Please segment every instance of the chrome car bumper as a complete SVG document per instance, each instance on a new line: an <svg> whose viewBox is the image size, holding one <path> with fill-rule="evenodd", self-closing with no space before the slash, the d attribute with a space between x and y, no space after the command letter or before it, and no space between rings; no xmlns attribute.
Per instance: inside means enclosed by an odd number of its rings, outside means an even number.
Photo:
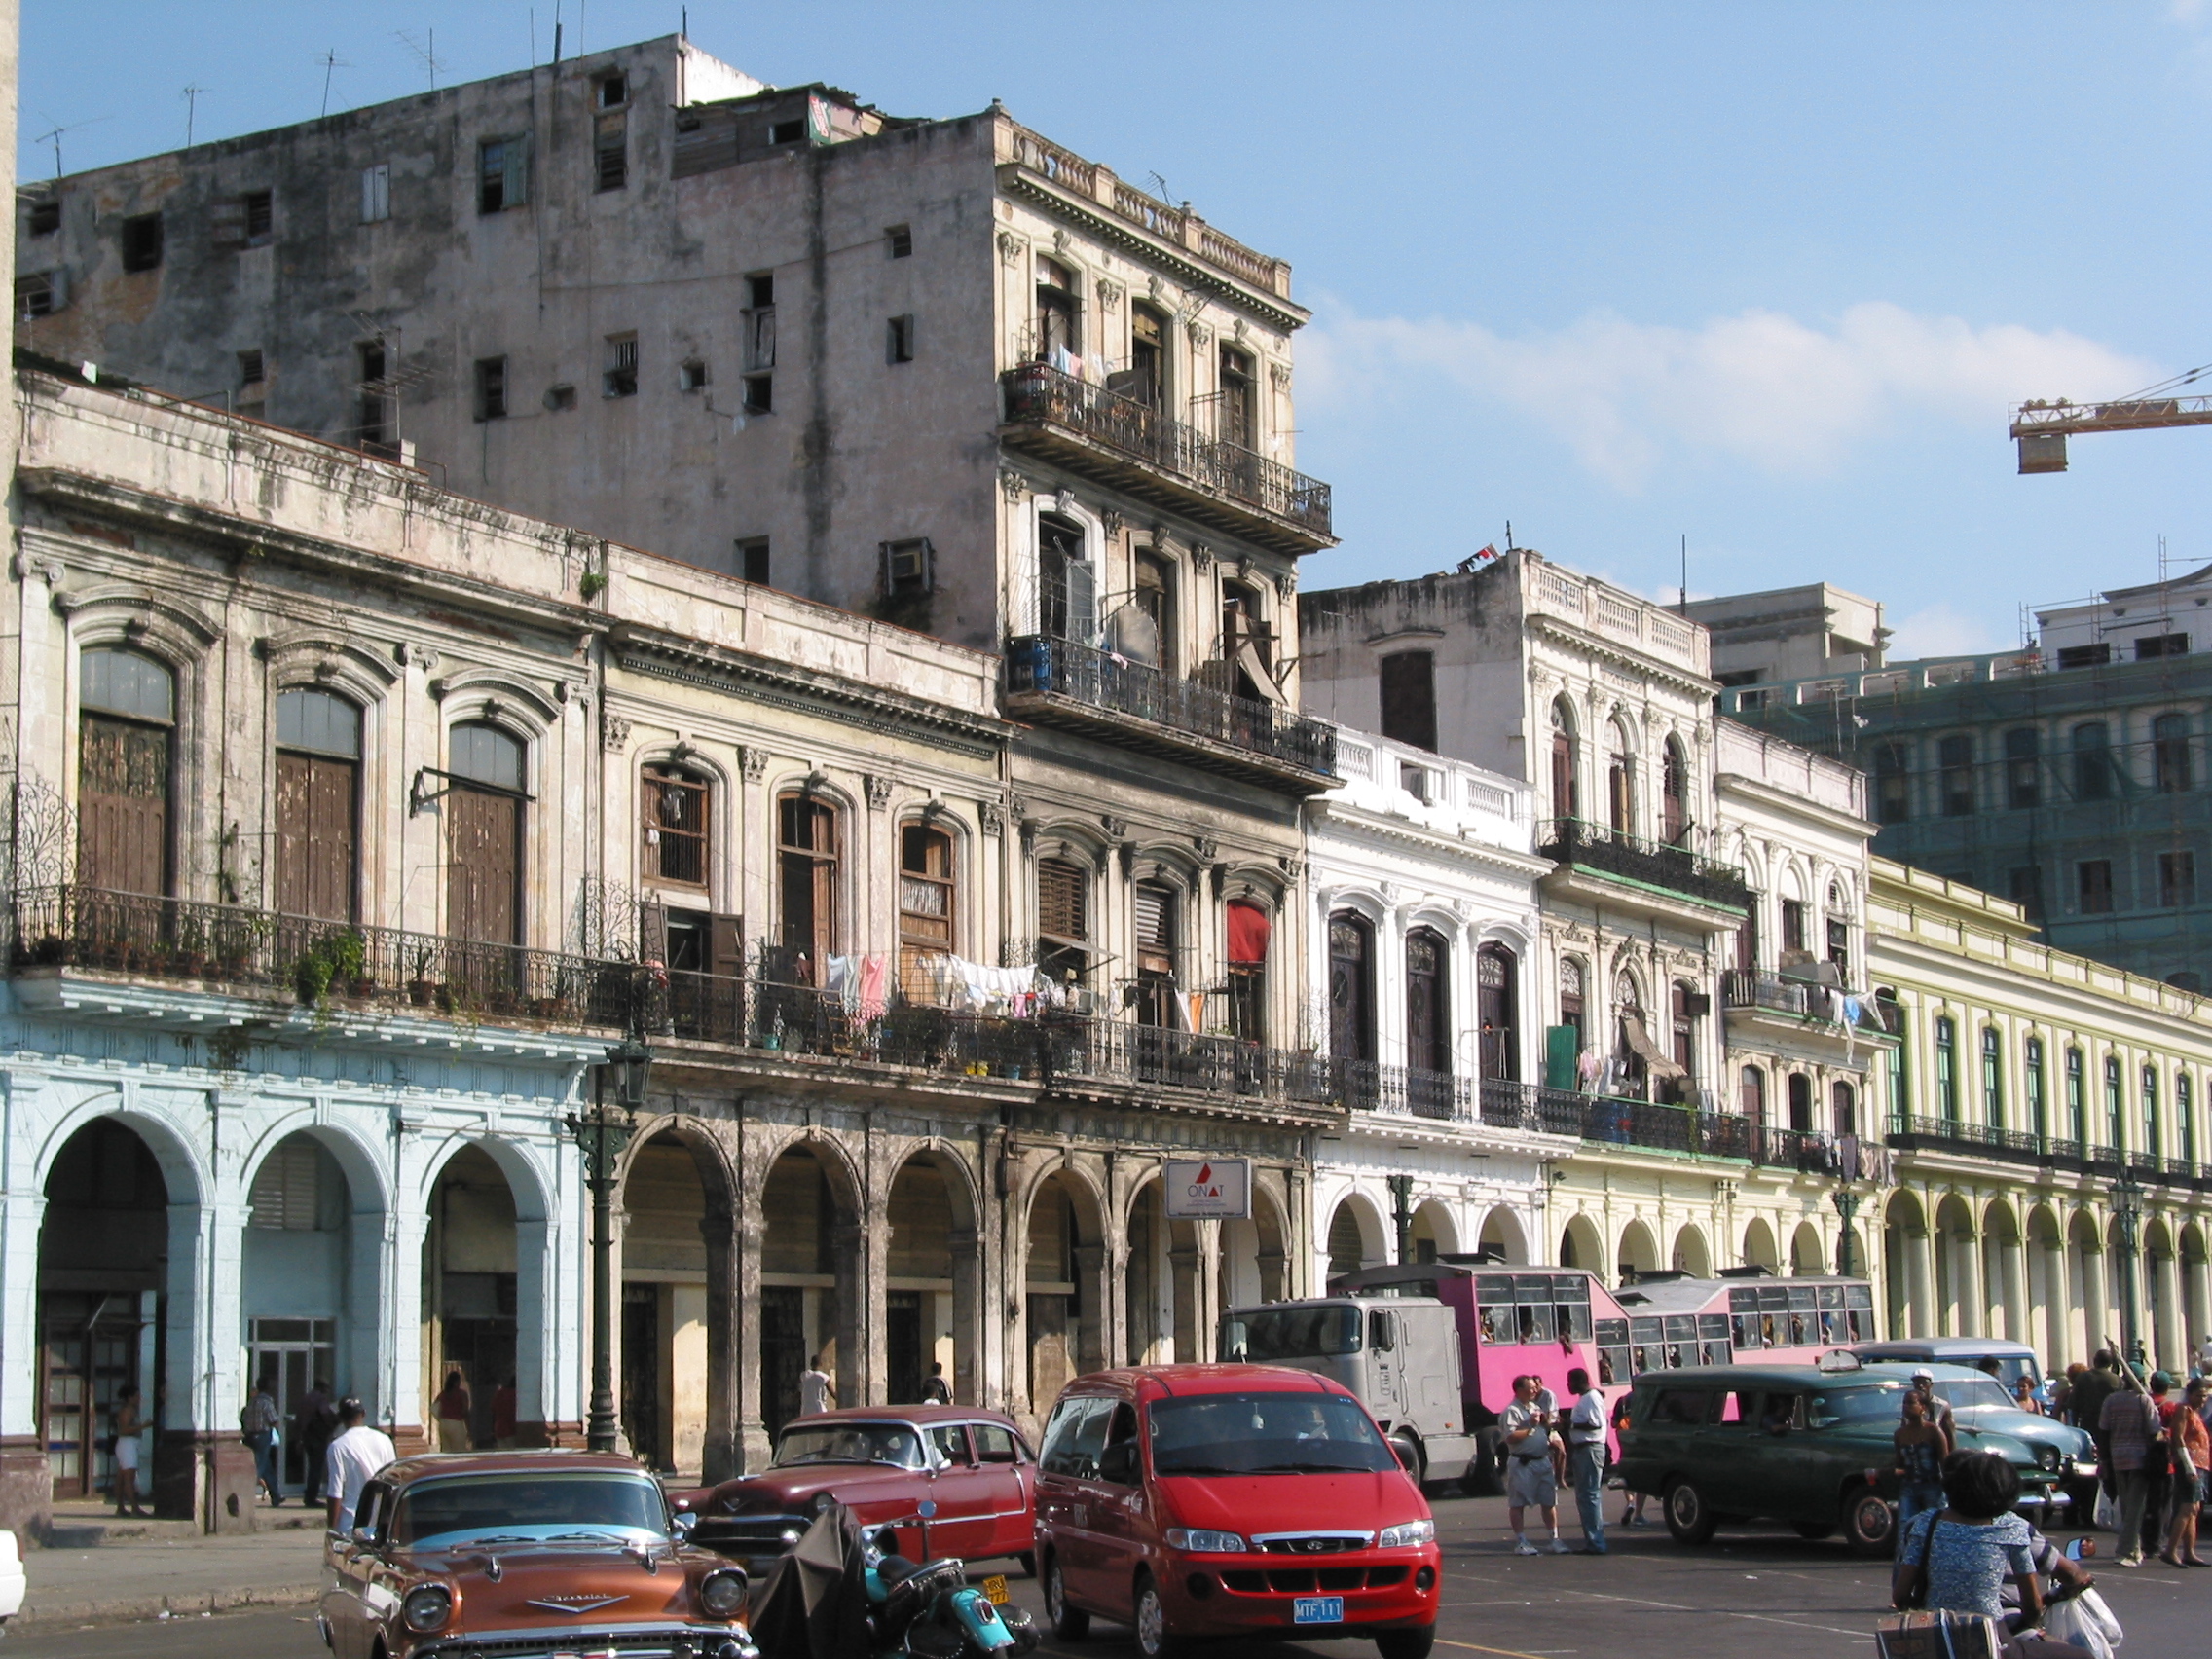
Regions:
<svg viewBox="0 0 2212 1659"><path fill-rule="evenodd" d="M443 1632L409 1648L406 1659L580 1659L584 1656L618 1659L760 1659L743 1623L716 1626L648 1625L580 1629L570 1627L498 1631L486 1633Z"/></svg>

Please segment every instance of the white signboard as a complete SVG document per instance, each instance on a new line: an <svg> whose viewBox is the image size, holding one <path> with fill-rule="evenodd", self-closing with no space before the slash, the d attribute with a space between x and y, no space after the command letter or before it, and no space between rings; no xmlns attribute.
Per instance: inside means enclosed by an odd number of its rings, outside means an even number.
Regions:
<svg viewBox="0 0 2212 1659"><path fill-rule="evenodd" d="M1168 1219L1250 1219L1251 1213L1252 1165L1250 1160L1239 1158L1215 1158L1210 1160L1166 1161L1163 1173L1165 1214Z"/></svg>

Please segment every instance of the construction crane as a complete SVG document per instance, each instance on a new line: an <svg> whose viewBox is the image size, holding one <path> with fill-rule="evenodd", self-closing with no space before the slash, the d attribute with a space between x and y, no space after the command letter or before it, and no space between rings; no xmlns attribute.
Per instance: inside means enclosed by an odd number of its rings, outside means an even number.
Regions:
<svg viewBox="0 0 2212 1659"><path fill-rule="evenodd" d="M2011 409L2010 434L2018 445L2018 471L2021 475L2062 472L2068 469L2067 438L2070 434L2212 424L2212 396L2176 394L2212 371L2210 363L2116 401L2082 404L2066 398L2025 401Z"/></svg>

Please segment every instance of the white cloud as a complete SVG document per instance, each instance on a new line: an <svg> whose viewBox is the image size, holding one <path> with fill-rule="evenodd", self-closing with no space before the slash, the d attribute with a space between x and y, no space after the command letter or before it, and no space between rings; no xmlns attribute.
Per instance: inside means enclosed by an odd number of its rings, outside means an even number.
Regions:
<svg viewBox="0 0 2212 1659"><path fill-rule="evenodd" d="M1914 612L1896 622L1888 648L1889 660L1905 661L1928 657L1991 653L2015 648L2019 641L1998 637L1985 616L1976 616L1940 604Z"/></svg>
<svg viewBox="0 0 2212 1659"><path fill-rule="evenodd" d="M1919 315L1888 302L1852 306L1825 329L1766 310L1714 319L1695 329L1641 324L1602 311L1553 333L1507 338L1472 322L1361 317L1331 306L1301 348L1309 396L1382 397L1426 376L1453 384L1474 403L1498 405L1538 422L1570 446L1586 468L1623 490L1638 489L1669 451L1724 455L1769 472L1807 474L1830 470L1856 445L1918 415L1999 430L2008 404L2028 397L2117 395L2160 377L2155 366L2071 333L2006 325L1977 328L1958 318Z"/></svg>

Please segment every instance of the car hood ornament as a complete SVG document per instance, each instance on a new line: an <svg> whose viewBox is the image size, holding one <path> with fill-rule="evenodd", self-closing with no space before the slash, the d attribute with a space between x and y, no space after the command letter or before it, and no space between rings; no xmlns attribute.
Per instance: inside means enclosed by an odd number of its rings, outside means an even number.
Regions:
<svg viewBox="0 0 2212 1659"><path fill-rule="evenodd" d="M528 1600L525 1604L552 1611L581 1616L629 1600L625 1595L597 1596L586 1594L571 1593Z"/></svg>

